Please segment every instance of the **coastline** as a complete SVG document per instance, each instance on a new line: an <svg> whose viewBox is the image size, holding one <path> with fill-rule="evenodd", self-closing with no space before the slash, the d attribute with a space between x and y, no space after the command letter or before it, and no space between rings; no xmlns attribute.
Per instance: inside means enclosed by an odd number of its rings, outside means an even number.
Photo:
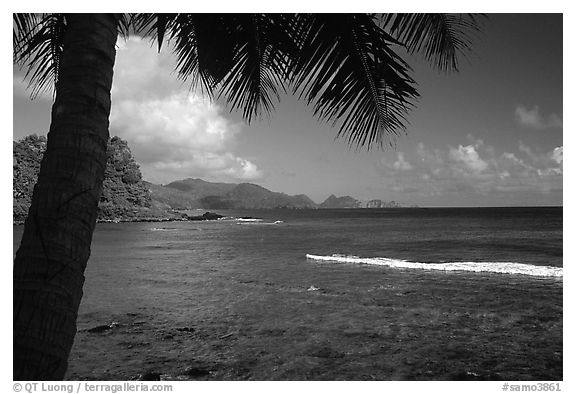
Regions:
<svg viewBox="0 0 576 394"><path fill-rule="evenodd" d="M98 218L95 223L127 223L150 222L164 222L187 221L202 221L217 220L225 216L213 212L207 211L201 215L189 215L185 213L177 212L172 213L175 216L167 216L135 217L131 217L127 216L111 218ZM26 221L19 220L17 221L13 221L13 225L19 226L24 224Z"/></svg>

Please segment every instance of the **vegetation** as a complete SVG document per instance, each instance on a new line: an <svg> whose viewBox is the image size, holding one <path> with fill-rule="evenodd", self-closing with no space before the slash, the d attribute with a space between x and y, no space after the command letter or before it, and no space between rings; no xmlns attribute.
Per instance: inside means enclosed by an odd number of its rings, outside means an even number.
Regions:
<svg viewBox="0 0 576 394"><path fill-rule="evenodd" d="M152 199L175 209L266 209L284 208L291 209L310 209L317 208L317 204L304 194L291 196L284 193L274 192L255 184L247 183L236 184L232 183L213 183L198 179L189 178L172 182L163 186L148 184L151 191Z"/></svg>
<svg viewBox="0 0 576 394"><path fill-rule="evenodd" d="M168 213L153 206L150 191L143 181L139 166L135 161L128 146L127 142L117 137L112 137L108 144L107 153L107 161L102 193L98 207L98 221L118 221L144 219L152 217L167 217ZM33 189L39 173L41 160L46 149L46 137L33 134L13 143L13 218L15 223L21 223L26 219L30 206Z"/></svg>
<svg viewBox="0 0 576 394"><path fill-rule="evenodd" d="M150 193L142 180L142 176L138 164L136 163L126 142L118 137L112 137L108 146L107 155L108 155L103 185L103 189L98 208L99 210L98 219L103 220L107 220L128 219L137 217L141 217L147 213L152 206Z"/></svg>
<svg viewBox="0 0 576 394"><path fill-rule="evenodd" d="M13 218L14 222L21 222L26 218L31 201L34 186L36 183L38 174L40 170L40 165L43 154L46 148L46 138L43 136L38 136L33 134L19 141L13 141Z"/></svg>

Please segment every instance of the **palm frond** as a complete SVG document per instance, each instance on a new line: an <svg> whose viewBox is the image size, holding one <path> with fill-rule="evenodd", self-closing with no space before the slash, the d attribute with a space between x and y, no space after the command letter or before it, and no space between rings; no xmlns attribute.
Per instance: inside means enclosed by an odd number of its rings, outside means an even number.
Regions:
<svg viewBox="0 0 576 394"><path fill-rule="evenodd" d="M131 14L122 14L119 16L118 23L118 31L120 36L125 40L127 40L129 36L133 29L134 20Z"/></svg>
<svg viewBox="0 0 576 394"><path fill-rule="evenodd" d="M407 64L391 50L390 44L397 42L377 25L373 15L339 14L330 15L314 14L300 17L300 25L305 27L297 29L301 41L300 55L293 68L292 83L295 90L300 92L300 97L305 96L309 104L313 104L315 113L320 119L336 123L341 120L338 136L346 137L350 145L371 147L374 143L382 146L387 138L394 138L405 126L407 112L418 95Z"/></svg>
<svg viewBox="0 0 576 394"><path fill-rule="evenodd" d="M174 41L174 49L177 59L177 69L180 78L184 80L191 78L193 88L198 86L212 98L216 85L222 80L231 67L232 61L232 43L227 39L228 35L221 15L213 14L192 15L180 14L170 30L170 39Z"/></svg>
<svg viewBox="0 0 576 394"><path fill-rule="evenodd" d="M23 45L34 33L36 29L38 24L39 18L37 14L25 13L13 13L13 56L15 61L19 56L19 54L22 49Z"/></svg>
<svg viewBox="0 0 576 394"><path fill-rule="evenodd" d="M280 14L263 15L259 14L228 15L224 21L225 25L231 27L228 31L228 39L232 47L232 66L220 84L219 97L225 96L232 109L242 109L244 118L249 122L256 116L264 114L269 115L275 108L274 102L280 101L280 90L286 92L284 82L288 76L287 54L297 49L288 33L287 27L289 23L287 16Z"/></svg>
<svg viewBox="0 0 576 394"><path fill-rule="evenodd" d="M203 14L199 16L192 14L176 14L140 13L133 16L133 25L136 32L157 41L159 52L165 42L172 42L177 61L176 69L181 80L191 78L191 88L199 87L208 95L212 96L214 87L219 79L223 77L222 73L217 71L221 59L215 59L212 45L216 43L213 32L221 27L221 23L216 23L219 16L211 14Z"/></svg>
<svg viewBox="0 0 576 394"><path fill-rule="evenodd" d="M390 34L403 43L409 52L413 53L418 52L422 53L427 60L440 70L445 72L458 71L458 55L465 55L470 50L473 36L480 30L481 25L479 19L473 15L437 14L386 14L383 18L383 27L389 30Z"/></svg>
<svg viewBox="0 0 576 394"><path fill-rule="evenodd" d="M138 13L132 19L132 24L135 30L136 31L157 41L158 45L158 51L160 51L165 39L165 33L176 25L180 21L179 14L146 13Z"/></svg>
<svg viewBox="0 0 576 394"><path fill-rule="evenodd" d="M58 79L60 61L63 49L63 39L66 22L64 14L45 14L40 16L29 17L23 16L18 17L19 22L14 24L14 62L22 68L26 68L25 78L28 82L28 88L31 88L31 97L35 98L40 93L46 91L54 91L54 87Z"/></svg>
<svg viewBox="0 0 576 394"><path fill-rule="evenodd" d="M283 84L287 77L286 52L296 47L287 32L289 24L286 16L279 14L266 15L254 14L140 14L135 19L136 30L158 41L159 50L164 41L171 41L176 55L179 77L183 79L191 79L193 89L198 86L212 97L218 91L218 97L224 97L230 105L231 110L241 110L247 122L264 113L269 114L274 108L274 102L279 100L279 90L286 90Z"/></svg>

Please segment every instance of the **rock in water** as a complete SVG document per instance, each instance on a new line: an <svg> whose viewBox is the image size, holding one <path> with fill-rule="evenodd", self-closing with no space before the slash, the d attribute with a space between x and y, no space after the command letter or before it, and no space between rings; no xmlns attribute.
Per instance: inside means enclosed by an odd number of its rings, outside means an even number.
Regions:
<svg viewBox="0 0 576 394"><path fill-rule="evenodd" d="M217 220L224 217L224 216L215 213L209 212L207 212L202 215L205 219L206 220Z"/></svg>
<svg viewBox="0 0 576 394"><path fill-rule="evenodd" d="M100 325L86 330L87 332L94 333L99 333L107 331L113 328L112 327L111 325Z"/></svg>

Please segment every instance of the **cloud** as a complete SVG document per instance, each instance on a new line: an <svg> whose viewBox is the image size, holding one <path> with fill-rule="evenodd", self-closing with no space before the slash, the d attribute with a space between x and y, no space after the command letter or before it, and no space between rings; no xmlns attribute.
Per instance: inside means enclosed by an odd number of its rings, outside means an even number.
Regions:
<svg viewBox="0 0 576 394"><path fill-rule="evenodd" d="M240 125L232 123L222 116L218 107L193 95L189 95L185 92L177 92L160 99L126 99L115 101L112 117L113 128L134 141L138 145L146 145L142 147L147 152L146 159L158 160L166 154L180 156L184 155L188 152L221 152L230 147L236 134L240 131Z"/></svg>
<svg viewBox="0 0 576 394"><path fill-rule="evenodd" d="M519 151L522 152L527 155L531 158L534 158L535 156L532 151L532 150L529 146L525 144L521 141L519 141Z"/></svg>
<svg viewBox="0 0 576 394"><path fill-rule="evenodd" d="M202 177L212 179L218 179L222 177L238 180L250 180L262 177L262 172L258 169L256 165L249 161L238 157L230 153L218 154L207 152L196 152L185 159L179 158L177 160L171 159L158 160L151 163L142 164L142 169L153 179L161 178L166 173L170 174L174 179L178 178L182 178L190 176L190 170L194 169L194 176Z"/></svg>
<svg viewBox="0 0 576 394"><path fill-rule="evenodd" d="M470 144L462 144L457 147L446 146L442 149L432 149L419 142L413 152L397 152L398 160L381 159L377 167L384 185L392 193L391 197L400 200L419 201L430 201L436 199L440 204L444 201L456 201L460 198L463 204L482 204L482 201L500 201L504 205L513 205L526 201L541 201L545 203L551 199L556 203L562 199L562 175L563 147L559 146L549 151L543 152L520 142L517 152L503 151L478 139L469 138ZM409 171L398 163L410 163Z"/></svg>
<svg viewBox="0 0 576 394"><path fill-rule="evenodd" d="M229 166L224 172L234 178L242 180L249 180L258 178L262 177L262 171L258 169L256 165L249 161L235 156L236 166Z"/></svg>
<svg viewBox="0 0 576 394"><path fill-rule="evenodd" d="M471 145L463 146L461 145L457 148L450 148L449 153L450 159L456 163L464 165L466 169L478 173L484 171L489 165L483 160L480 157L476 150L475 146Z"/></svg>
<svg viewBox="0 0 576 394"><path fill-rule="evenodd" d="M560 164L564 163L563 162L563 147L556 147L550 154L551 159L557 163Z"/></svg>
<svg viewBox="0 0 576 394"><path fill-rule="evenodd" d="M405 160L403 152L399 152L397 161L394 162L393 166L395 169L405 171L410 170L413 168L411 164Z"/></svg>
<svg viewBox="0 0 576 394"><path fill-rule="evenodd" d="M562 119L558 115L554 114L549 115L547 119L542 115L541 115L539 106L535 106L530 110L522 106L518 106L515 111L515 116L517 121L521 124L528 127L536 129L561 128L562 126Z"/></svg>
<svg viewBox="0 0 576 394"><path fill-rule="evenodd" d="M160 55L146 40L135 37L126 42L119 41L112 92L112 107L110 119L110 135L117 135L127 140L136 159L141 165L144 178L150 181L164 183L183 177L201 177L213 180L252 180L262 177L263 173L254 162L235 153L237 136L242 133L242 125L228 120L218 105L190 90L189 86L174 75L175 60L166 47Z"/></svg>

